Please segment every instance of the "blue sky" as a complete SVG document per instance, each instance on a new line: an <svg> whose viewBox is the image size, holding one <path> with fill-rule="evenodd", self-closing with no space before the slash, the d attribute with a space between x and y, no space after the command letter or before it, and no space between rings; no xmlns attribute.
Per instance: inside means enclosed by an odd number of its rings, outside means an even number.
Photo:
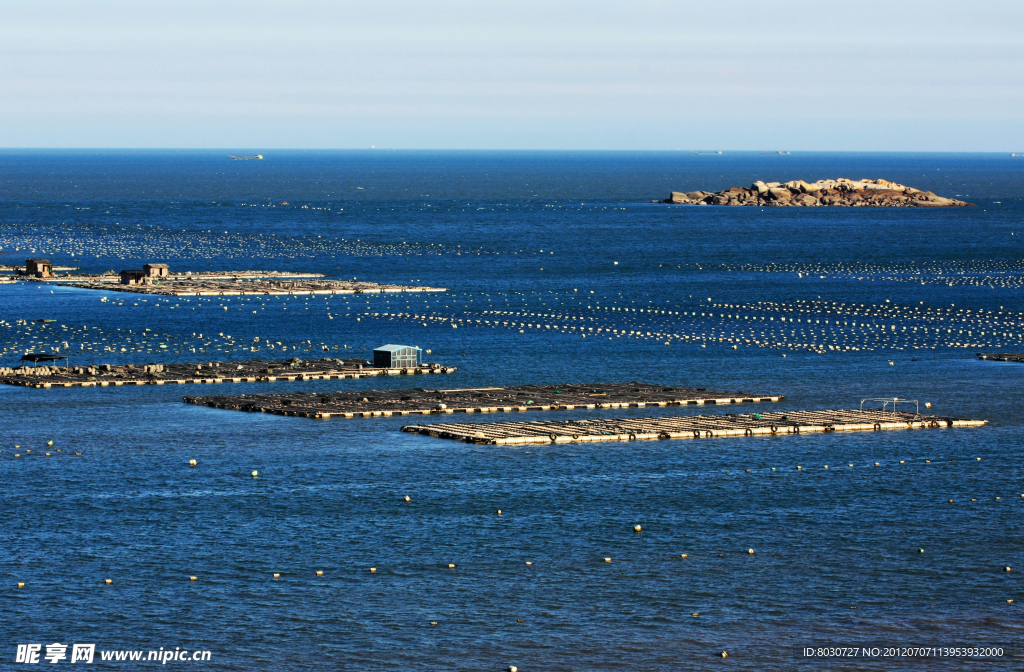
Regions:
<svg viewBox="0 0 1024 672"><path fill-rule="evenodd" d="M160 2L0 1L0 147L360 148L661 149L911 151L1024 151L1024 2L873 2L686 2L652 1L377 2Z"/></svg>

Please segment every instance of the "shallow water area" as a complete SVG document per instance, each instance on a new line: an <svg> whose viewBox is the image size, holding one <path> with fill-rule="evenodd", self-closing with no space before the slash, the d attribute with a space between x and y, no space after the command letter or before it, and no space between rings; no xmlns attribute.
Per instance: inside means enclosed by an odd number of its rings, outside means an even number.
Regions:
<svg viewBox="0 0 1024 672"><path fill-rule="evenodd" d="M384 343L416 344L459 371L449 376L396 376L356 380L39 390L0 385L0 655L11 661L16 643L97 642L97 650L180 648L211 650L209 669L651 669L897 669L914 661L800 661L793 648L808 645L1010 645L1021 637L1022 493L1020 389L1024 365L976 360L975 352L1024 352L1023 161L992 155L750 154L493 152L266 152L264 162L233 162L214 152L2 152L0 158L0 265L40 256L93 273L162 261L176 269L312 271L339 278L447 286L446 294L330 297L144 297L31 283L0 285L0 366L15 366L24 351L70 354L73 365L363 356ZM314 420L186 406L183 395L476 387L633 380L706 389L768 391L786 396L774 404L671 409L692 414L855 408L864 397L901 397L933 404L928 412L989 420L980 428L509 447L471 445L400 433L407 417ZM977 203L975 208L935 210L729 208L651 204L674 190L715 190L757 181L836 177L881 177ZM665 415L665 409L550 411L558 420ZM501 422L509 416L473 414L457 422ZM960 670L974 665L956 660L916 664Z"/></svg>

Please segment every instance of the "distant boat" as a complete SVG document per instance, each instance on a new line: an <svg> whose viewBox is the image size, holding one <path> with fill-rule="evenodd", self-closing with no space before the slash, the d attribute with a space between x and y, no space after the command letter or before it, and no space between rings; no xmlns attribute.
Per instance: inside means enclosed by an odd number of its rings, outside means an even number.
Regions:
<svg viewBox="0 0 1024 672"><path fill-rule="evenodd" d="M252 156L243 156L241 157L237 156L229 155L229 158L236 160L263 160L265 156L259 154Z"/></svg>
<svg viewBox="0 0 1024 672"><path fill-rule="evenodd" d="M1024 153L1011 153L1010 157L1024 157Z"/></svg>
<svg viewBox="0 0 1024 672"><path fill-rule="evenodd" d="M761 152L762 155L790 155L790 151L772 151L770 152Z"/></svg>
<svg viewBox="0 0 1024 672"><path fill-rule="evenodd" d="M694 152L695 155L721 155L724 153L721 151L707 151L703 152Z"/></svg>

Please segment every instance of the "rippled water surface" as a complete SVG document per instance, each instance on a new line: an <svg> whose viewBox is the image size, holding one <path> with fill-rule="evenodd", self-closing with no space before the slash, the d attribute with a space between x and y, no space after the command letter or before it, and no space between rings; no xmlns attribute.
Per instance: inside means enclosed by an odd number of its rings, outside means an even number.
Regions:
<svg viewBox="0 0 1024 672"><path fill-rule="evenodd" d="M865 397L896 396L932 403L931 412L990 420L983 428L522 447L475 446L401 433L402 418L321 421L231 412L182 404L190 388L0 389L0 670L13 666L17 643L95 642L98 650L179 648L211 650L210 663L167 663L207 670L586 669L977 669L965 661L802 661L793 652L802 645L1005 645L1020 641L1024 470L1021 466L1023 365L978 361L975 352L1024 352L1024 160L994 155L693 155L682 153L570 153L284 152L240 163L213 152L83 152L0 153L0 265L40 256L94 273L165 261L175 270L267 269L323 272L330 277L444 286L446 294L316 298L224 297L161 299L27 283L0 286L0 366L14 366L25 351L71 353L73 364L363 355L382 343L410 343L432 351L426 358L459 367L453 376L217 386L216 394L633 380L786 395L772 410L854 407ZM978 204L964 209L721 208L651 204L672 190L716 190L751 180L882 177ZM699 412L690 408L559 412L558 419ZM464 418L478 423L517 419L489 414ZM100 670L131 667L97 660Z"/></svg>

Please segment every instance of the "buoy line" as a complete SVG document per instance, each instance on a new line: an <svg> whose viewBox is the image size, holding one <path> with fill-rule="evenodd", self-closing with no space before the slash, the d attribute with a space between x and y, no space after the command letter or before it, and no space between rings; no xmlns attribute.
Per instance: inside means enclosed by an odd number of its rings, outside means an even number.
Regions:
<svg viewBox="0 0 1024 672"><path fill-rule="evenodd" d="M336 587L340 590L348 590L347 582L358 575L379 574L408 578L410 574L426 577L435 571L489 572L521 566L522 571L544 571L545 567L563 571L567 568L581 570L598 565L630 564L640 561L649 566L653 562L666 567L682 567L690 563L708 563L727 562L731 559L745 558L752 561L764 555L752 548L733 548L729 549L710 549L673 555L658 554L652 557L581 556L568 563L541 563L538 570L535 561L507 559L503 562L467 563L441 562L436 564L392 565L382 569L375 566L349 565L324 569L301 568L255 571L240 577L238 573L218 571L209 573L161 572L161 580L154 580L153 576L139 577L133 570L96 578L89 584L148 587L158 583L164 586L178 584L233 583L269 581L299 584L320 579L326 580L341 579L347 583ZM68 582L47 579L45 575L37 579L23 577L11 583L16 589L67 588ZM1010 565L986 560L987 571L993 574L1013 572ZM910 557L925 554L925 548L908 549L904 556L910 563ZM853 548L846 551L846 555L861 555L870 549ZM768 553L768 562L779 562L778 558L772 559L773 553ZM835 558L844 554L832 551L828 557ZM1016 603L1013 598L1004 600L1008 604Z"/></svg>
<svg viewBox="0 0 1024 672"><path fill-rule="evenodd" d="M304 318L325 314L329 319L403 321L427 328L471 327L508 330L525 335L538 334L595 339L634 339L671 345L718 346L732 350L763 348L816 353L866 353L876 351L953 350L1024 351L1024 313L1009 311L885 303L871 304L826 301L752 302L701 302L691 297L673 304L578 292L578 288L522 292L465 292L434 296L398 294L289 297L273 296L198 297L100 298L106 309L233 310L259 317L275 311ZM242 326L248 333L236 337L173 333L145 327L121 328L40 323L26 319L0 320L0 360L29 352L56 354L135 357L147 355L181 356L209 354L244 356L259 352L311 352L348 349L347 345L294 338L292 334L272 340L258 321Z"/></svg>

